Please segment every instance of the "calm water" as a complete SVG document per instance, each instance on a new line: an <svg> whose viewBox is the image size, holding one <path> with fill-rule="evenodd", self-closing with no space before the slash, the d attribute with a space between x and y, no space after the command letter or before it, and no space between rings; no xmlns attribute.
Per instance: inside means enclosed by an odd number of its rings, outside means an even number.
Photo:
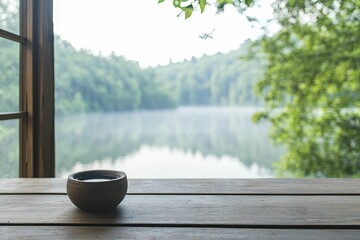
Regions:
<svg viewBox="0 0 360 240"><path fill-rule="evenodd" d="M267 136L269 125L265 123L255 124L250 120L255 108L212 108L194 107L192 108L181 108L174 110L147 111L112 113L95 113L69 116L56 118L56 171L57 177L65 177L71 172L90 169L115 169L125 171L130 178L236 178L273 177L272 163L278 160L284 151L279 146L275 147Z"/></svg>

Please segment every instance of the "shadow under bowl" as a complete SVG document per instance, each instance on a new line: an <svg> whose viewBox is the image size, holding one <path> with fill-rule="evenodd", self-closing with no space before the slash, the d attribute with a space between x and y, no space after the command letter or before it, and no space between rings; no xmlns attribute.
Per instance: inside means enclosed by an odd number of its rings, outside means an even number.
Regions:
<svg viewBox="0 0 360 240"><path fill-rule="evenodd" d="M128 184L126 174L120 171L106 170L92 170L90 171L85 171L79 172L69 175L67 182L67 194L73 204L84 211L93 212L104 212L115 208L124 198L127 192Z"/></svg>

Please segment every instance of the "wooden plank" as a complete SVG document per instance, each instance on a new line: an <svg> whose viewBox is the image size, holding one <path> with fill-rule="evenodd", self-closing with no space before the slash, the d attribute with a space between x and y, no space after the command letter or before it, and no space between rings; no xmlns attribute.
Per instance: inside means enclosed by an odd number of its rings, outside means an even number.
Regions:
<svg viewBox="0 0 360 240"><path fill-rule="evenodd" d="M0 179L0 194L37 194L41 193L46 194L53 193L62 194L66 194L66 179L58 178L14 178L12 179Z"/></svg>
<svg viewBox="0 0 360 240"><path fill-rule="evenodd" d="M338 230L316 229L250 229L228 228L186 228L152 227L93 227L79 226L75 227L67 226L0 226L0 235L2 239L42 239L46 240L55 238L60 240L75 239L165 239L253 239L288 240L300 239L305 240L311 240L315 239L320 240L343 240L358 239L360 235L360 230Z"/></svg>
<svg viewBox="0 0 360 240"><path fill-rule="evenodd" d="M157 193L192 194L262 194L260 195L267 194L360 194L360 179L190 179L177 179L153 180L149 179L145 180L141 179L137 179L130 183L130 191L137 193Z"/></svg>
<svg viewBox="0 0 360 240"><path fill-rule="evenodd" d="M26 118L27 115L26 112L16 112L12 113L0 113L0 121L3 120L19 119Z"/></svg>
<svg viewBox="0 0 360 240"><path fill-rule="evenodd" d="M245 195L258 194L264 195L269 194L285 194L289 195L294 194L307 195L305 194L324 195L360 195L360 179L129 179L129 187L128 194L221 194ZM0 179L0 194L45 194L49 193L56 194L66 194L66 179L56 178L49 178L47 179Z"/></svg>
<svg viewBox="0 0 360 240"><path fill-rule="evenodd" d="M2 29L0 29L0 37L10 40L10 41L14 41L19 43L24 44L26 43L26 38L23 37L16 34L14 34L10 32L6 31Z"/></svg>
<svg viewBox="0 0 360 240"><path fill-rule="evenodd" d="M269 227L274 227L278 226L285 227L303 226L308 227L337 227L360 228L360 196L224 196L214 195L196 196L182 195L178 196L158 195L127 195L121 205L111 212L102 214L90 214L77 209L70 201L66 195L0 195L0 224L74 224L135 225L150 225L159 224L165 226L176 226L180 225L191 226L223 226L244 227L248 226Z"/></svg>

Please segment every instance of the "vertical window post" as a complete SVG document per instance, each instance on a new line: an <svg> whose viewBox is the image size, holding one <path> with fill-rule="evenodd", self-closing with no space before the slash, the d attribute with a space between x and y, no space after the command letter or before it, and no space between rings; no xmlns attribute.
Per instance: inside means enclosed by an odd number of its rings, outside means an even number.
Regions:
<svg viewBox="0 0 360 240"><path fill-rule="evenodd" d="M54 115L54 65L53 20L53 4L52 0L21 0L21 35L27 39L25 44L22 45L21 53L21 111L27 112L27 116L21 122L21 150L20 177L55 177L55 171Z"/></svg>

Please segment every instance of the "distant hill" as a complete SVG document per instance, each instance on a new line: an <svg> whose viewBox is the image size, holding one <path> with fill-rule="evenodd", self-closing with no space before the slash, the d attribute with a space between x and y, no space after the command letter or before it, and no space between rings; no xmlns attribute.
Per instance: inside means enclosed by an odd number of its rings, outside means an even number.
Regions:
<svg viewBox="0 0 360 240"><path fill-rule="evenodd" d="M264 67L264 59L255 59L248 62L239 58L247 52L249 42L244 44L237 50L224 54L220 53L210 56L205 56L178 63L172 63L166 66L142 69L136 62L126 60L122 57L114 55L108 56L95 56L85 50L75 50L69 43L58 38L55 47L56 59L55 63L56 85L56 109L58 114L82 111L80 112L117 111L127 110L172 108L182 105L224 105L257 106L261 105L261 100L254 95L253 87L262 74Z"/></svg>
<svg viewBox="0 0 360 240"><path fill-rule="evenodd" d="M179 105L230 105L253 106L257 106L261 105L261 100L254 93L253 89L256 82L261 78L265 65L265 61L259 58L249 61L239 59L246 54L250 42L246 42L239 49L225 54L219 53L215 55L207 56L206 55L198 59L194 58L189 61L185 61L181 63L173 63L163 67L159 66L154 69L157 80L161 82L175 94Z"/></svg>
<svg viewBox="0 0 360 240"><path fill-rule="evenodd" d="M164 88L162 83L155 78L153 70L149 69L144 70L140 68L136 62L128 61L121 56L112 55L110 56L96 56L85 50L77 50L69 43L57 37L55 45L55 82L56 114L64 114L74 112L104 112L155 108L159 109L164 108L173 108L178 105L175 98L168 89Z"/></svg>

